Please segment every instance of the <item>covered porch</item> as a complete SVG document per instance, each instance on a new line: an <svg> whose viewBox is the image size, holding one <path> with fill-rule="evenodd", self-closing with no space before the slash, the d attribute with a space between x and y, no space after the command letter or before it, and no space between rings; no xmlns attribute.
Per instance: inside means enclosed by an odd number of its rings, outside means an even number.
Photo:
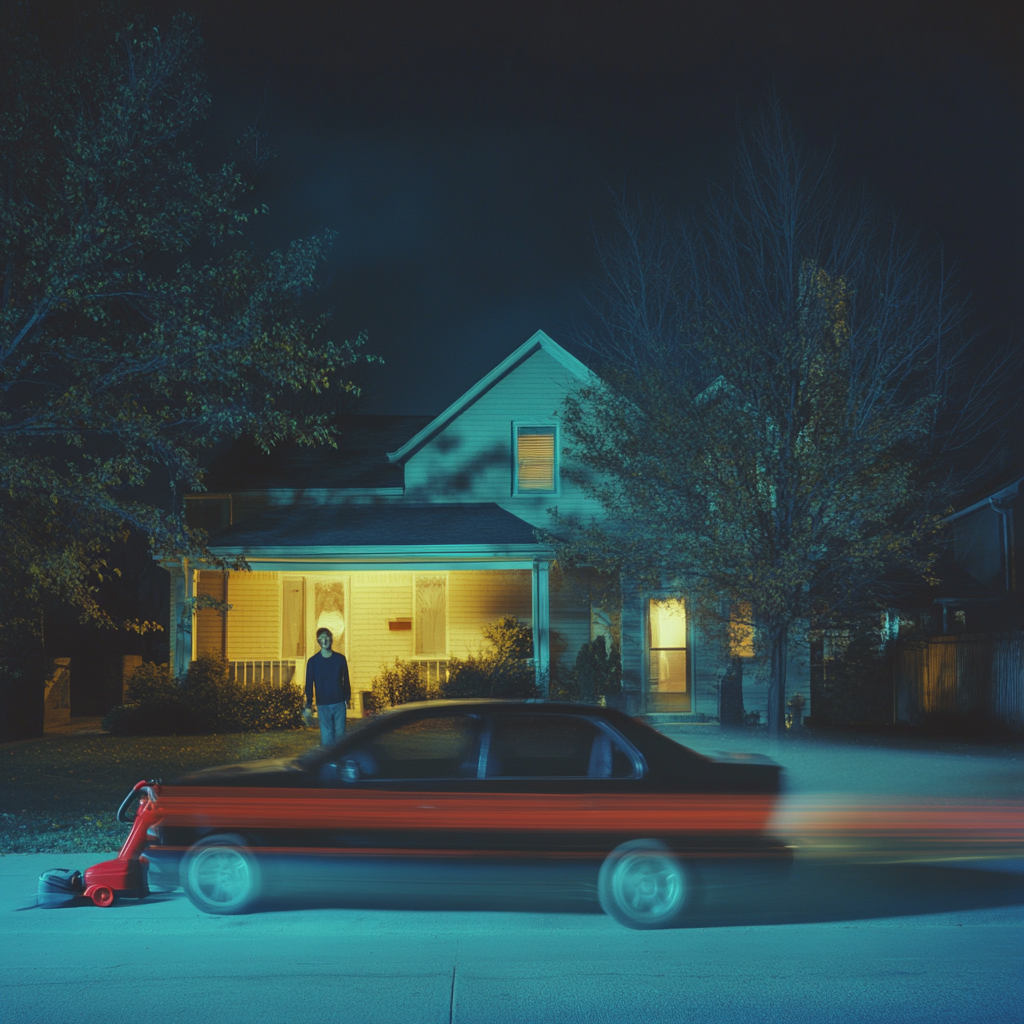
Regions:
<svg viewBox="0 0 1024 1024"><path fill-rule="evenodd" d="M325 626L335 635L334 648L348 658L353 686L353 714L362 714L362 697L382 667L398 660L417 662L428 683L443 678L449 657L463 657L481 650L483 627L503 615L512 615L532 626L535 677L545 693L550 674L550 615L549 574L552 552L535 539L533 527L495 505L383 505L313 506L272 510L216 537L212 549L227 560L243 554L251 571L222 571L186 565L172 568L171 622L177 624L172 651L172 671L177 671L204 651L226 657L234 675L246 682L267 678L280 685L302 685L305 660L316 652L315 631ZM193 599L205 596L232 606L227 613L209 607L188 615Z"/></svg>

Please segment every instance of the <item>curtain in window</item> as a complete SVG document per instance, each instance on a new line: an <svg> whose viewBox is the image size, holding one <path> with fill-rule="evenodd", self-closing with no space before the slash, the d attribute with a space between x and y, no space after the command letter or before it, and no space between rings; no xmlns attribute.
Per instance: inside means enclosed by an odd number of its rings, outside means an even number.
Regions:
<svg viewBox="0 0 1024 1024"><path fill-rule="evenodd" d="M664 693L685 693L687 689L686 644L687 629L685 603L678 599L652 599L649 604L650 654L650 681L652 689Z"/></svg>
<svg viewBox="0 0 1024 1024"><path fill-rule="evenodd" d="M303 577L289 577L285 576L282 585L282 650L281 655L283 659L304 658L306 651L306 642L304 622L305 618L305 589Z"/></svg>
<svg viewBox="0 0 1024 1024"><path fill-rule="evenodd" d="M427 657L446 657L447 595L447 579L443 576L417 575L415 583L415 655Z"/></svg>
<svg viewBox="0 0 1024 1024"><path fill-rule="evenodd" d="M314 596L315 600L315 619L313 635L315 639L315 631L325 627L333 634L333 649L342 653L344 649L343 640L346 622L345 615L345 585L343 581L326 582L318 580L315 584Z"/></svg>

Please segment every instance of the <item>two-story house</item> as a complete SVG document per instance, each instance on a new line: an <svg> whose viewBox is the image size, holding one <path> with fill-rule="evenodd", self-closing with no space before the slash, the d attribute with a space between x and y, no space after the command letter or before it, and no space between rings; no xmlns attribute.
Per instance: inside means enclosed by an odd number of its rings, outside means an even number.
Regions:
<svg viewBox="0 0 1024 1024"><path fill-rule="evenodd" d="M267 456L239 443L210 471L208 491L188 498L189 521L210 531L212 550L227 560L243 554L252 570L224 572L188 566L171 568L172 671L202 651L220 652L244 678L302 679L301 663L316 652L315 631L326 624L350 662L356 715L376 673L397 658L419 662L429 680L442 676L449 656L466 656L482 647L481 627L508 613L532 625L538 684L571 667L582 644L611 629L621 629L624 708L634 714L657 711L718 715L717 684L726 666L718 649L701 644L685 595L666 592L643 594L624 586L620 608L594 607L579 587L569 586L553 564L554 552L538 532L552 528L551 509L600 517L602 509L566 475L559 412L567 393L594 378L588 368L541 331L536 333L438 416L350 416L335 448L313 450L282 446ZM206 594L231 604L226 614L211 608L180 616L189 597ZM765 687L755 672L745 682L747 710L765 709ZM808 692L806 664L795 659L788 689Z"/></svg>

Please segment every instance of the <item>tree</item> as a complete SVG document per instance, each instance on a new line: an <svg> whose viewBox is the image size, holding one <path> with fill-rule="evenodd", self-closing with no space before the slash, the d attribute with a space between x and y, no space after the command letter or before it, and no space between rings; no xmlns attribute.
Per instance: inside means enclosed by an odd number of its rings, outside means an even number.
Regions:
<svg viewBox="0 0 1024 1024"><path fill-rule="evenodd" d="M204 452L224 439L249 434L265 449L284 440L332 444L330 414L304 412L302 395L355 388L340 375L360 357L361 337L351 344L326 337L327 317L308 308L331 236L307 237L262 258L241 236L256 210L245 199L252 188L230 163L206 171L200 167L194 135L210 104L200 63L201 40L194 22L181 14L164 28L138 17L117 29L105 15L83 17L67 53L47 55L31 32L29 5L7 2L0 7L0 77L0 518L5 542L0 556L5 654L37 637L38 607L43 600L65 601L96 621L110 621L96 596L110 545L139 530L161 559L198 558L217 564L205 547L205 535L185 526L182 494L202 488Z"/></svg>
<svg viewBox="0 0 1024 1024"><path fill-rule="evenodd" d="M964 305L949 302L950 276L890 218L879 216L869 203L845 200L826 161L807 154L776 103L769 103L740 144L734 177L727 187L713 188L697 214L675 227L659 212L619 208L622 233L598 253L605 278L593 306L597 325L587 339L602 361L602 382L571 395L564 410L565 437L582 484L606 509L603 522L564 518L563 560L627 574L650 586L670 585L695 596L699 610L725 640L731 630L753 627L757 652L769 662L768 725L773 736L783 728L787 642L797 622L824 623L876 595L894 571L928 575L941 514L958 484L952 463L998 421L1000 388L1008 384L1008 358L1000 355L967 379L971 340L961 335Z"/></svg>

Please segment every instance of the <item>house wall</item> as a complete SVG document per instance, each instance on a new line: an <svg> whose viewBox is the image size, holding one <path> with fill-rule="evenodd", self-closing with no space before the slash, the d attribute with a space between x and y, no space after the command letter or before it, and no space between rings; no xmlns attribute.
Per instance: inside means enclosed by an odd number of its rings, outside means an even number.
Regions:
<svg viewBox="0 0 1024 1024"><path fill-rule="evenodd" d="M483 628L505 614L512 614L526 624L532 625L531 573L527 570L501 571L449 572L449 649L451 654L462 657L479 652L484 647Z"/></svg>
<svg viewBox="0 0 1024 1024"><path fill-rule="evenodd" d="M413 617L413 574L408 572L360 572L351 574L350 583L351 606L348 613L349 627L348 656L351 682L354 691L369 689L371 682L383 666L393 665L396 658L407 659L413 655L413 631L391 632L388 626L388 618ZM354 695L353 706L359 703Z"/></svg>
<svg viewBox="0 0 1024 1024"><path fill-rule="evenodd" d="M227 655L228 661L275 660L280 658L281 596L280 574L276 572L230 572L228 584L228 601L232 607L227 616ZM197 646L207 641L201 636L197 638Z"/></svg>
<svg viewBox="0 0 1024 1024"><path fill-rule="evenodd" d="M358 692L369 688L382 667L414 657L414 631L389 629L389 619L414 618L414 572L363 572L347 574L346 636L336 639L336 648L345 652L349 662L355 712L360 708ZM532 624L531 573L527 570L447 572L448 586L448 654L464 657L484 648L483 627L505 614L514 615L526 624ZM232 608L227 614L227 657L229 661L274 661L281 658L281 574L277 572L258 571L228 575L227 599ZM224 629L220 612L208 611L196 616L196 651L220 652ZM199 578L199 590L219 597L223 593L221 573L203 574ZM307 593L312 593L317 574L287 574L305 576ZM311 638L307 654L315 653L315 644ZM295 679L304 678L300 670Z"/></svg>
<svg viewBox="0 0 1024 1024"><path fill-rule="evenodd" d="M531 524L542 527L551 525L547 509L556 504L562 513L598 513L601 506L586 497L577 485L567 480L563 464L558 494L512 495L513 469L512 424L543 425L557 422L561 405L569 391L579 386L579 379L541 348L494 385L405 462L406 500L433 502L495 502ZM564 448L564 439L559 434L558 445Z"/></svg>

